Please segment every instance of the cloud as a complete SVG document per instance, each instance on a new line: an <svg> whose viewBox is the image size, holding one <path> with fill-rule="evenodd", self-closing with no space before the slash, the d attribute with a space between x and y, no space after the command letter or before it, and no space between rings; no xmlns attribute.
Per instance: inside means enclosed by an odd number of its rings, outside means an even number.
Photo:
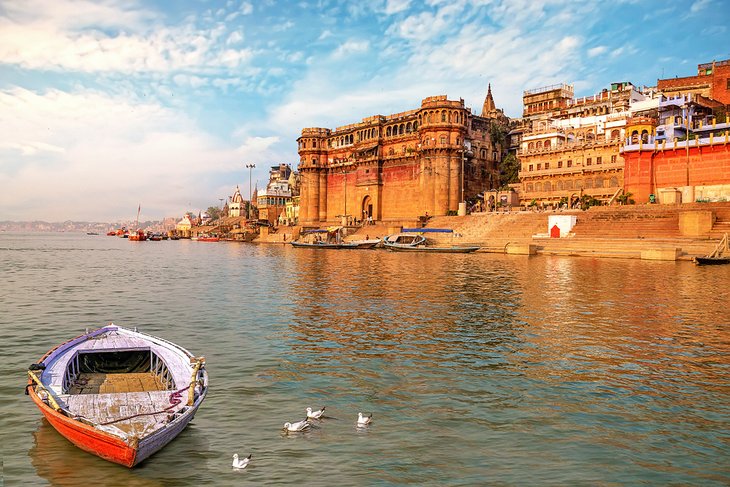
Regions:
<svg viewBox="0 0 730 487"><path fill-rule="evenodd" d="M346 57L352 54L361 53L367 52L369 48L369 41L355 41L351 40L347 41L341 45L333 52L332 57L334 59L341 59Z"/></svg>
<svg viewBox="0 0 730 487"><path fill-rule="evenodd" d="M386 15L391 15L407 10L411 4L411 0L386 0L386 3L384 11Z"/></svg>
<svg viewBox="0 0 730 487"><path fill-rule="evenodd" d="M711 3L710 0L697 0L692 3L692 4L690 8L690 12L691 14L695 14L703 10Z"/></svg>
<svg viewBox="0 0 730 487"><path fill-rule="evenodd" d="M606 52L608 48L605 46L596 46L596 47L588 49L587 53L589 57L595 57L600 55Z"/></svg>
<svg viewBox="0 0 730 487"><path fill-rule="evenodd" d="M227 49L218 55L218 40L225 32L225 26L217 25L202 30L189 22L169 27L161 24L159 18L140 9L133 10L113 1L102 2L97 5L82 1L77 3L66 0L32 0L28 3L10 2L7 15L0 17L0 63L34 70L71 71L90 73L101 72L166 72L182 69L202 72L215 68L235 68L251 60L254 54L251 49ZM241 32L234 32L226 39L231 43L242 40ZM77 9L81 12L75 18L72 14Z"/></svg>
<svg viewBox="0 0 730 487"><path fill-rule="evenodd" d="M207 135L183 113L150 102L136 101L90 91L70 92L51 90L42 93L20 88L0 90L0 185L10 190L0 192L0 219L12 219L18 213L26 218L50 220L123 218L142 200L147 208L157 208L162 215L179 215L196 195L206 195L208 190L203 187L203 179L213 174L237 170L240 158L257 156ZM110 214L110 206L116 208L117 214Z"/></svg>

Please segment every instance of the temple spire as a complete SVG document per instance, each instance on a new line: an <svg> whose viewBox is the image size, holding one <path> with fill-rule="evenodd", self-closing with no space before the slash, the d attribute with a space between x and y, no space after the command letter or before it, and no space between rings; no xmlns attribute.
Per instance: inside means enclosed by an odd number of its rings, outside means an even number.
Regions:
<svg viewBox="0 0 730 487"><path fill-rule="evenodd" d="M488 86L488 90L483 106L481 116L486 118L487 117L494 116L497 110L492 96L491 87L491 82Z"/></svg>

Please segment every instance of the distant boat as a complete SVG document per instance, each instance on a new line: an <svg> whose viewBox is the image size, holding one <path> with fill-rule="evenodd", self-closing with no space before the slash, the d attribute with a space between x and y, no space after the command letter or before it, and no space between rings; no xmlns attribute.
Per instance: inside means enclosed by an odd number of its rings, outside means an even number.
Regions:
<svg viewBox="0 0 730 487"><path fill-rule="evenodd" d="M145 241L147 240L147 236L145 234L142 230L138 230L137 232L130 233L127 238L131 241Z"/></svg>
<svg viewBox="0 0 730 487"><path fill-rule="evenodd" d="M139 227L139 216L141 209L141 205L138 205L138 211L137 215L136 226L137 230L129 233L128 237L130 241L143 241L147 240L145 233Z"/></svg>
<svg viewBox="0 0 730 487"><path fill-rule="evenodd" d="M58 432L79 448L109 461L129 467L133 467L157 452L176 437L192 419L205 398L208 390L208 378L203 357L195 357L183 348L163 339L110 324L67 341L53 348L27 370L29 378L26 392L48 421Z"/></svg>
<svg viewBox="0 0 730 487"><path fill-rule="evenodd" d="M96 235L100 235L96 232L87 232L87 235L92 235L92 236Z"/></svg>
<svg viewBox="0 0 730 487"><path fill-rule="evenodd" d="M220 237L216 236L206 235L200 235L197 237L197 241L202 242L218 242L220 241Z"/></svg>

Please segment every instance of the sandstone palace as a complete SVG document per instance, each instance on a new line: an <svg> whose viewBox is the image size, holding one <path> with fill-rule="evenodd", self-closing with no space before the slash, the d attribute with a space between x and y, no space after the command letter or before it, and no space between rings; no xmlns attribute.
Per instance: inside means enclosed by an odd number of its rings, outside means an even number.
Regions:
<svg viewBox="0 0 730 487"><path fill-rule="evenodd" d="M489 87L480 116L474 115L462 100L448 100L446 96L434 96L423 99L420 108L386 116L376 115L365 118L361 122L333 129L321 128L304 128L298 140L298 151L300 158L301 192L299 223L305 226L318 226L323 224L374 220L395 224L414 220L420 217L454 214L465 209L465 201L499 186L499 168L507 147L499 135L504 132L509 122L502 110L497 109Z"/></svg>

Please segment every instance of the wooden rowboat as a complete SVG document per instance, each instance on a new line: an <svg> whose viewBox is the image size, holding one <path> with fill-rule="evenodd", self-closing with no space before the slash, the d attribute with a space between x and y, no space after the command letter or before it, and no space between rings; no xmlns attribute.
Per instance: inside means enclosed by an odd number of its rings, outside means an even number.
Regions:
<svg viewBox="0 0 730 487"><path fill-rule="evenodd" d="M111 324L72 339L53 348L28 370L29 379L26 392L54 428L76 446L109 461L132 467L145 460L175 438L190 422L207 394L208 380L204 357L195 357L185 349L163 339Z"/></svg>

